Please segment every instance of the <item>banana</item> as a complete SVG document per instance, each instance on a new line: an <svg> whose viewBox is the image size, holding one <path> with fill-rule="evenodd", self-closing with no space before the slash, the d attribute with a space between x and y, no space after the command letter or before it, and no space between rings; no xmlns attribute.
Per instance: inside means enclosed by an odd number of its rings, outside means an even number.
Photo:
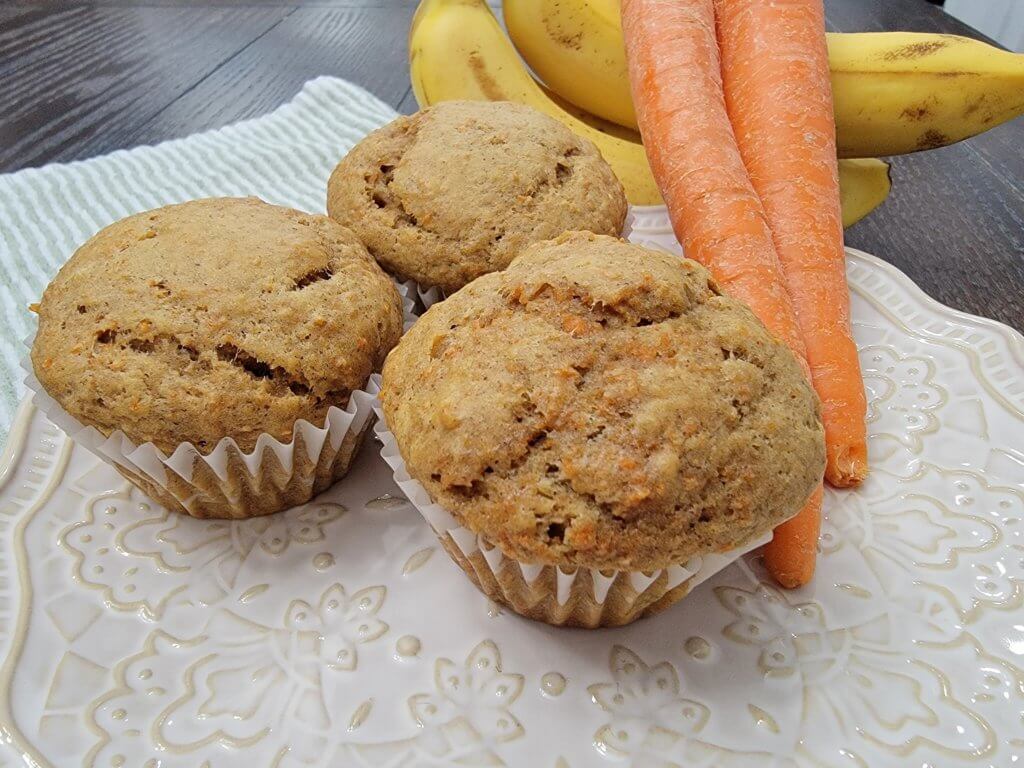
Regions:
<svg viewBox="0 0 1024 768"><path fill-rule="evenodd" d="M1007 52L968 38L934 34L893 32L889 33L831 33L827 35L837 130L837 147L840 158L901 154L948 145L982 132L1024 113L1024 55ZM628 128L636 128L623 45L618 0L503 0L503 12L511 38L527 63L550 88L579 107Z"/></svg>
<svg viewBox="0 0 1024 768"><path fill-rule="evenodd" d="M485 0L422 0L414 16L409 36L410 74L414 93L421 108L444 100L507 100L527 104L558 120L578 134L593 141L624 185L628 199L633 205L656 205L662 202L638 134L589 114L565 101L536 82L525 67ZM862 217L884 200L889 190L887 165L879 160L840 161L839 174L844 203L843 213L844 227Z"/></svg>
<svg viewBox="0 0 1024 768"><path fill-rule="evenodd" d="M844 229L859 221L876 208L885 200L891 189L890 165L882 160L867 158L869 159L845 159L839 161L839 175L842 212L842 222Z"/></svg>
<svg viewBox="0 0 1024 768"><path fill-rule="evenodd" d="M901 154L948 145L983 132L1024 113L1024 55L1001 50L975 40L958 36L896 32L880 33L829 34L828 42L840 157L863 157Z"/></svg>
<svg viewBox="0 0 1024 768"><path fill-rule="evenodd" d="M514 45L542 82L554 91L586 111L628 128L636 130L636 119L630 92L622 33L619 0L503 0L502 6L504 21Z"/></svg>

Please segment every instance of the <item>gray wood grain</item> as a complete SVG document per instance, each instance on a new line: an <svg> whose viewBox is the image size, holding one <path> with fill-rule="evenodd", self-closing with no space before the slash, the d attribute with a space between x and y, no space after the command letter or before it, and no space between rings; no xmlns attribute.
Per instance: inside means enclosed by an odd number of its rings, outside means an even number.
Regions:
<svg viewBox="0 0 1024 768"><path fill-rule="evenodd" d="M151 118L132 128L123 138L127 144L150 143L172 137L177 137L266 113L293 97L306 81L321 75L337 76L361 84L391 106L400 103L410 88L406 59L406 40L413 7L407 5L401 8L304 7L291 9L286 17L269 32L253 42Z"/></svg>
<svg viewBox="0 0 1024 768"><path fill-rule="evenodd" d="M0 25L0 169L7 170L91 156L129 145L128 134L210 74L288 15L289 8L181 8L159 7L116 8L69 4L48 9L22 7Z"/></svg>

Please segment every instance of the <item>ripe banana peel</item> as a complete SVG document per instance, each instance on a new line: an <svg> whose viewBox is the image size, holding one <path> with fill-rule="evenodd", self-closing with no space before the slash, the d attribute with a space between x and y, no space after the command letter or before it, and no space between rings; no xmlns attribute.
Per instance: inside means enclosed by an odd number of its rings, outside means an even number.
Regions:
<svg viewBox="0 0 1024 768"><path fill-rule="evenodd" d="M547 86L584 110L633 130L637 127L628 78L621 24L620 0L503 0L502 6L504 21L515 47L537 75Z"/></svg>
<svg viewBox="0 0 1024 768"><path fill-rule="evenodd" d="M900 32L881 33L831 33L827 35L837 130L837 147L840 158L901 154L948 145L982 132L1024 113L1024 54L1014 54L968 38L946 35ZM580 108L629 128L636 128L630 90L617 0L503 0L503 14L512 40L525 60L547 86Z"/></svg>
<svg viewBox="0 0 1024 768"><path fill-rule="evenodd" d="M829 34L828 44L837 127L837 140L840 157L901 154L948 145L978 134L1024 113L1024 55L1005 51L965 37L893 32L883 33Z"/></svg>
<svg viewBox="0 0 1024 768"><path fill-rule="evenodd" d="M446 100L506 100L527 104L567 125L570 129L594 142L624 185L628 199L633 205L654 205L663 203L638 134L619 125L596 117L572 105L536 82L524 65L485 0L422 0L414 16L409 36L410 74L414 93L421 108ZM858 220L884 201L890 188L887 164L877 160L840 161L839 170L844 227Z"/></svg>

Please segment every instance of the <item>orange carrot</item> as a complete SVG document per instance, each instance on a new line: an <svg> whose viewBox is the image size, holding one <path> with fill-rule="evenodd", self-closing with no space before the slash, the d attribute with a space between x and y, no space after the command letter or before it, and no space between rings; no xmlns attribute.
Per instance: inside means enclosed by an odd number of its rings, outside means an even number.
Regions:
<svg viewBox="0 0 1024 768"><path fill-rule="evenodd" d="M851 334L835 142L835 130L822 0L789 0L783 3L760 0L714 0L727 109L747 171L763 205L802 333L814 385L821 399L827 450L826 479L840 487L859 484L867 474L866 401L856 347Z"/></svg>
<svg viewBox="0 0 1024 768"><path fill-rule="evenodd" d="M746 302L770 331L804 360L804 345L761 201L754 190L740 154L726 110L715 31L713 0L622 0L622 19L634 107L651 168L666 203L674 230L688 257L705 264L726 292ZM776 553L767 560L774 576L785 586L797 586L813 574L815 549L802 543L816 538L820 522L820 493L814 493L798 516L777 531L768 548Z"/></svg>
<svg viewBox="0 0 1024 768"><path fill-rule="evenodd" d="M746 302L773 333L803 357L803 343L760 200L752 186L728 120L721 81L712 0L622 0L622 19L634 103L643 141L653 173L667 205L676 235L688 256L707 266L725 290Z"/></svg>
<svg viewBox="0 0 1024 768"><path fill-rule="evenodd" d="M767 569L778 583L787 588L795 588L808 583L813 577L820 529L823 488L819 485L798 515L783 523L775 529L773 539L764 547L764 562Z"/></svg>

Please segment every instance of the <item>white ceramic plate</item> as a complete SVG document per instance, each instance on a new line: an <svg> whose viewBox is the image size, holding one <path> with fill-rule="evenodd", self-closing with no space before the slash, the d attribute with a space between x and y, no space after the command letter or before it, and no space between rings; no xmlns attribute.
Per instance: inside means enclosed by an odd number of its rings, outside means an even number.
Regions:
<svg viewBox="0 0 1024 768"><path fill-rule="evenodd" d="M400 497L373 445L368 444L350 477L315 502L273 518L233 523L196 521L164 512L64 436L29 406L23 406L1 466L0 531L0 765L209 768L281 766L759 766L1013 766L1024 753L1024 340L1008 328L942 308L920 293L905 276L870 255L849 253L856 331L870 399L872 478L857 492L827 492L818 576L809 588L785 593L770 584L755 554L723 571L667 613L620 630L559 630L526 621L488 604L439 548L424 522ZM662 213L640 210L633 221L633 240L673 247Z"/></svg>

